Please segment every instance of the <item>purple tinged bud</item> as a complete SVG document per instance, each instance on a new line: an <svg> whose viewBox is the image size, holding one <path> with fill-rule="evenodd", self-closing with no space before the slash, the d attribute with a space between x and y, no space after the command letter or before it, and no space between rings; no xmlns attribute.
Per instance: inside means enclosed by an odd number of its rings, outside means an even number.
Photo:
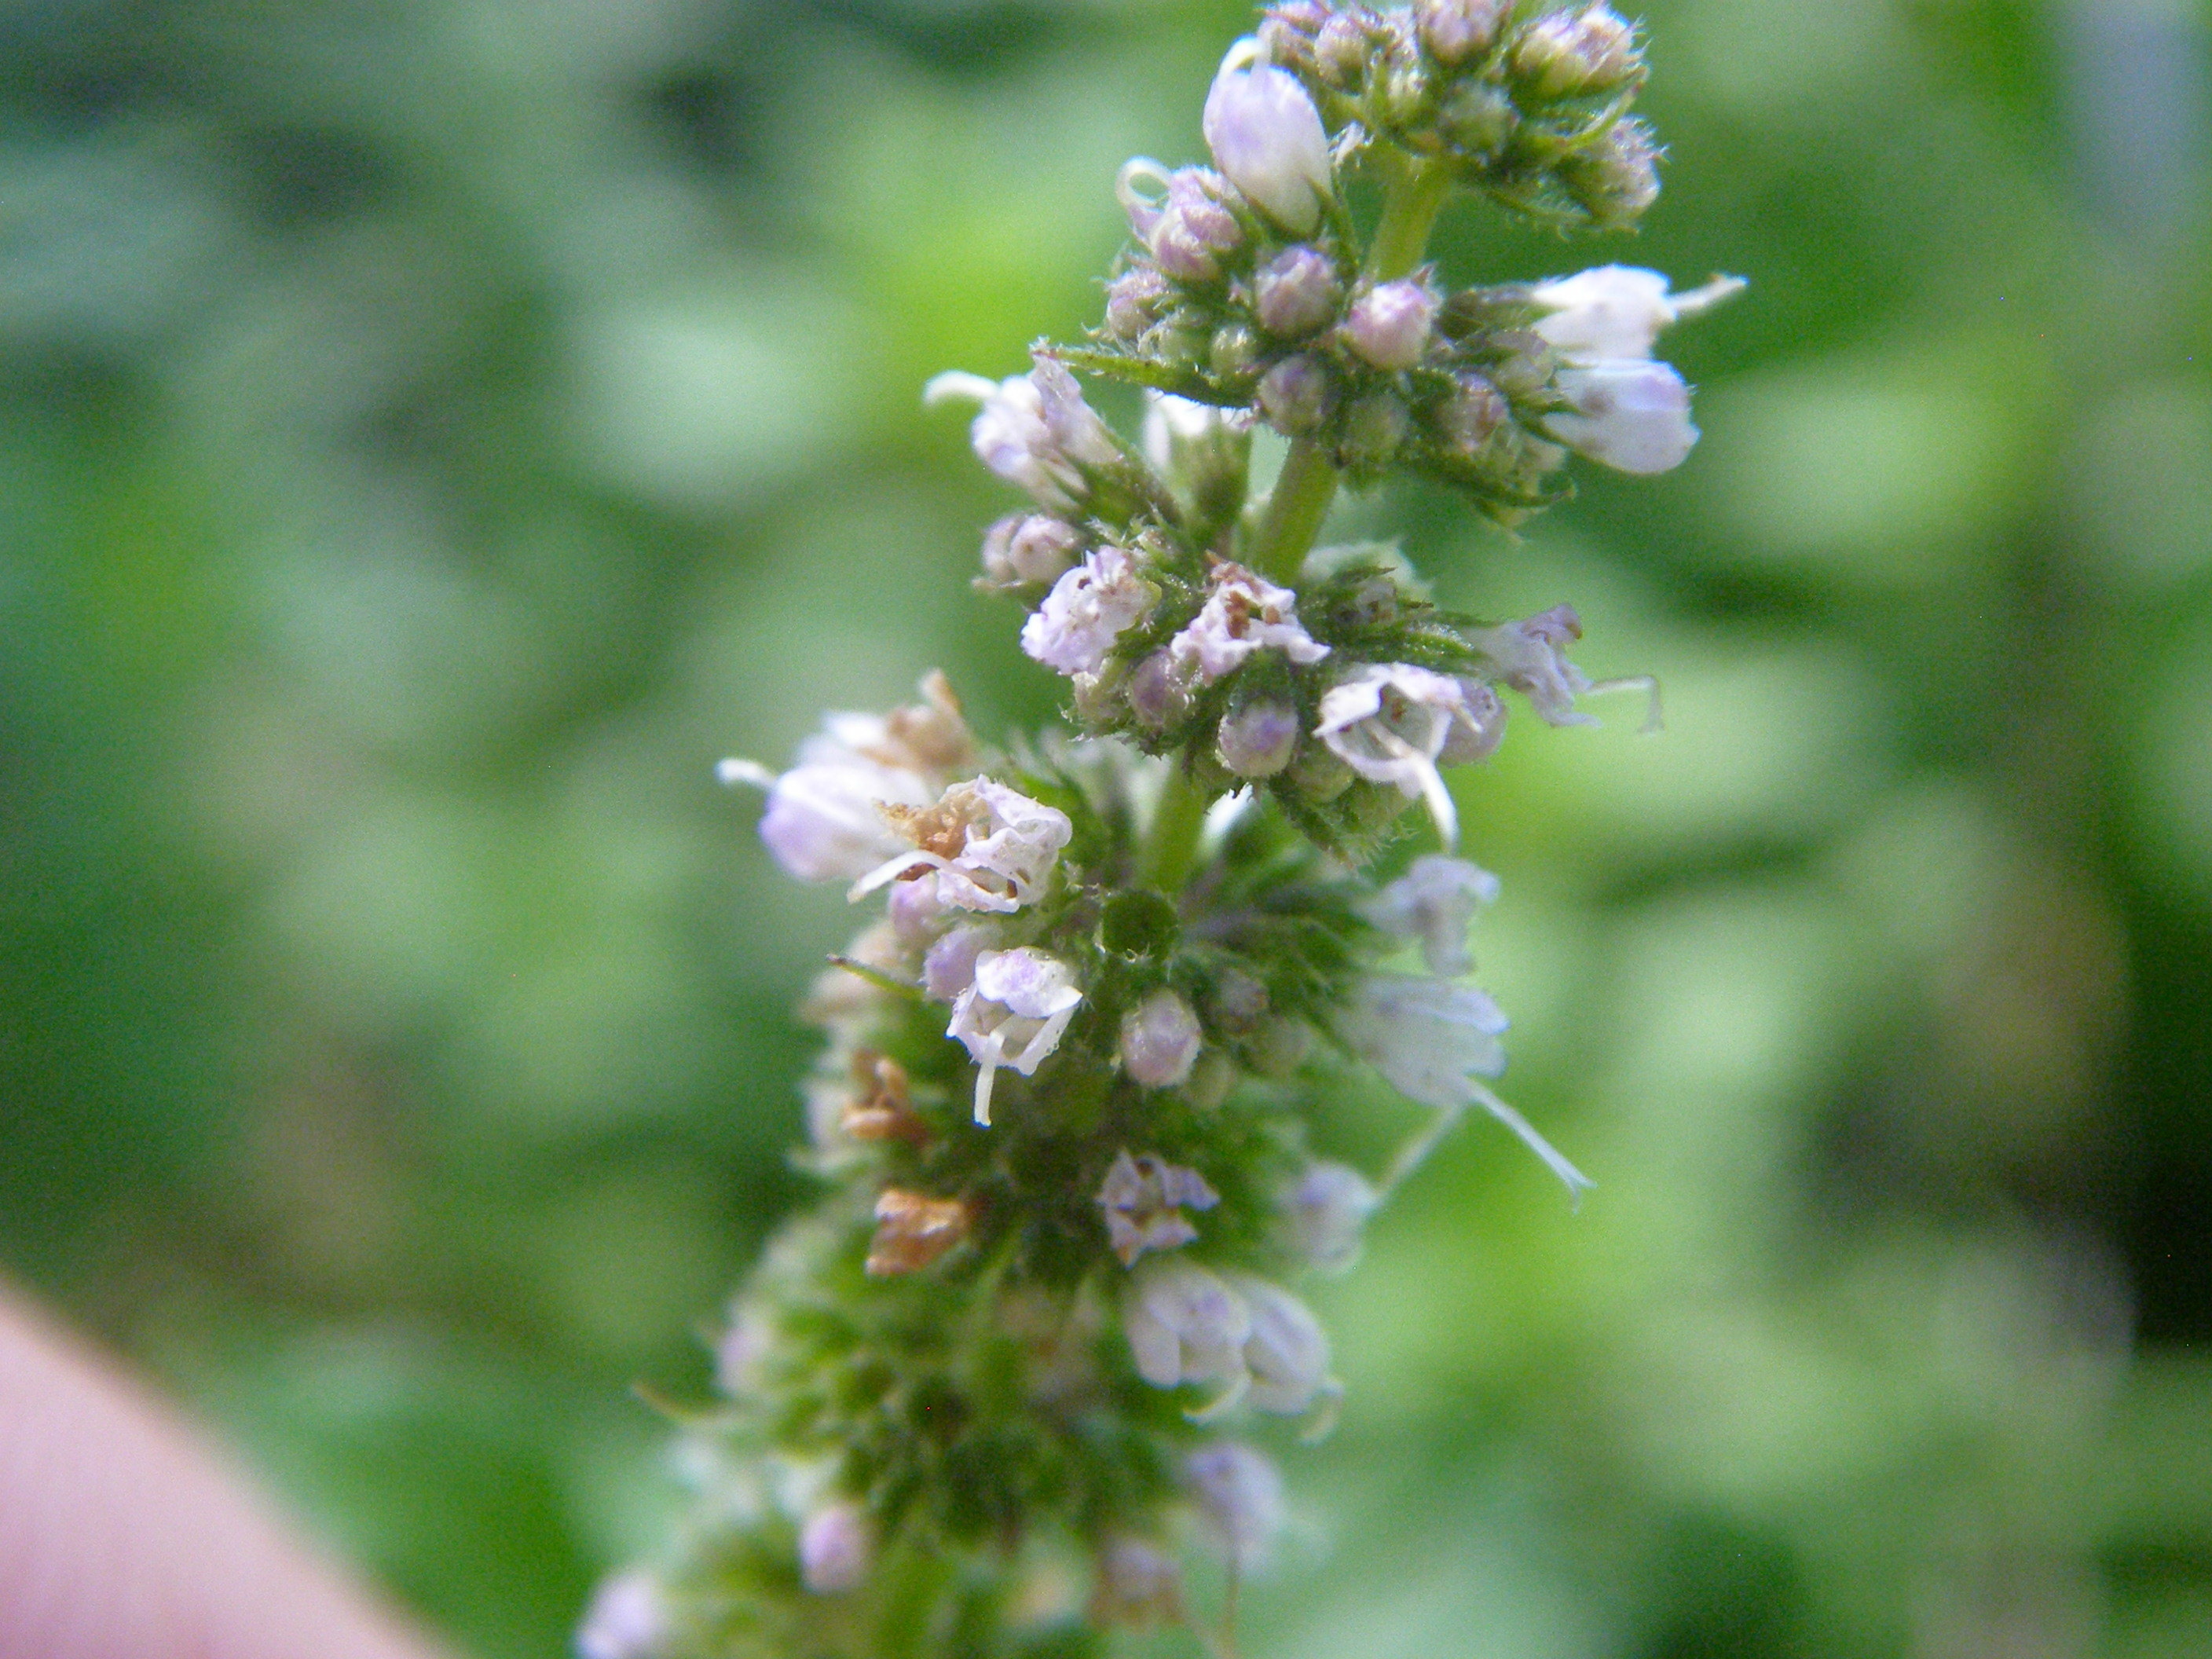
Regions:
<svg viewBox="0 0 2212 1659"><path fill-rule="evenodd" d="M1312 1030L1302 1022L1284 1016L1267 1019L1245 1044L1246 1057L1254 1070L1264 1076L1280 1079L1293 1075L1310 1053L1312 1042Z"/></svg>
<svg viewBox="0 0 2212 1659"><path fill-rule="evenodd" d="M938 895L936 872L931 869L913 880L891 883L887 908L889 920L901 944L910 949L925 949L945 927L948 909Z"/></svg>
<svg viewBox="0 0 2212 1659"><path fill-rule="evenodd" d="M1313 59L1317 74L1326 83L1337 88L1352 88L1362 78L1370 53L1366 30L1357 14L1340 12L1329 18L1314 38Z"/></svg>
<svg viewBox="0 0 2212 1659"><path fill-rule="evenodd" d="M1230 48L1210 89L1202 118L1203 133L1218 168L1243 194L1277 222L1300 234L1311 231L1321 221L1322 203L1332 192L1331 159L1327 135L1312 100L1292 74L1258 61L1258 43L1248 38Z"/></svg>
<svg viewBox="0 0 2212 1659"><path fill-rule="evenodd" d="M1470 454L1480 449L1509 418L1510 411L1506 399L1490 381L1480 374L1468 370L1455 376L1455 391L1437 411L1437 422L1441 437L1455 450Z"/></svg>
<svg viewBox="0 0 2212 1659"><path fill-rule="evenodd" d="M1250 703L1222 717L1217 731L1217 756L1224 768L1237 776L1252 779L1271 776L1290 763L1303 726L1297 710L1287 702L1267 700Z"/></svg>
<svg viewBox="0 0 2212 1659"><path fill-rule="evenodd" d="M1139 660L1129 675L1126 693L1130 708L1139 723L1152 730L1159 731L1180 720L1189 708L1190 694L1176 673L1171 655L1164 647Z"/></svg>
<svg viewBox="0 0 2212 1659"><path fill-rule="evenodd" d="M1632 76L1640 66L1632 25L1601 3L1575 15L1558 12L1534 22L1514 46L1511 66L1534 95L1549 98L1598 93L1613 89Z"/></svg>
<svg viewBox="0 0 2212 1659"><path fill-rule="evenodd" d="M1259 363L1263 348L1254 331L1240 323L1224 324L1212 337L1208 354L1209 365L1217 377L1231 380L1242 380L1249 377Z"/></svg>
<svg viewBox="0 0 2212 1659"><path fill-rule="evenodd" d="M865 1511L855 1503L840 1500L824 1505L809 1516L801 1528L799 1547L802 1580L808 1590L823 1595L842 1594L858 1589L866 1581L873 1564L874 1548L872 1529Z"/></svg>
<svg viewBox="0 0 2212 1659"><path fill-rule="evenodd" d="M1257 389L1258 405L1264 416L1279 429L1291 436L1305 435L1317 429L1327 416L1332 398L1331 380L1322 362L1312 356L1299 353L1280 360L1262 377Z"/></svg>
<svg viewBox="0 0 2212 1659"><path fill-rule="evenodd" d="M1355 299L1342 326L1345 337L1354 353L1376 368L1388 371L1408 370L1421 362L1440 301L1425 283L1411 278L1380 284Z"/></svg>
<svg viewBox="0 0 2212 1659"><path fill-rule="evenodd" d="M1218 200L1219 180L1212 174L1199 168L1182 168L1170 177L1165 198L1146 237L1161 270L1170 276L1188 283L1209 283L1219 276L1219 256L1234 250L1243 241L1243 231L1233 214Z"/></svg>
<svg viewBox="0 0 2212 1659"><path fill-rule="evenodd" d="M981 556L985 580L999 586L1051 584L1079 561L1082 548L1082 535L1064 520L1042 514L1009 515L992 524L986 534Z"/></svg>
<svg viewBox="0 0 2212 1659"><path fill-rule="evenodd" d="M1188 1079L1202 1044L1202 1031L1195 1014L1183 997L1170 989L1156 991L1123 1018L1120 1038L1120 1050L1124 1067L1130 1078L1147 1088L1175 1087Z"/></svg>
<svg viewBox="0 0 2212 1659"><path fill-rule="evenodd" d="M974 984L977 956L994 945L995 931L985 926L971 924L957 927L930 946L924 958L923 992L933 1000L951 1004Z"/></svg>
<svg viewBox="0 0 2212 1659"><path fill-rule="evenodd" d="M1173 297L1170 285L1156 268L1140 264L1121 273L1108 285L1104 321L1109 332L1123 343L1134 343L1158 322L1169 308Z"/></svg>
<svg viewBox="0 0 2212 1659"><path fill-rule="evenodd" d="M1633 118L1617 120L1599 145L1573 157L1561 167L1562 182L1598 228L1614 228L1632 224L1653 204L1661 191L1657 169L1662 150L1650 128Z"/></svg>
<svg viewBox="0 0 2212 1659"><path fill-rule="evenodd" d="M1283 1481L1272 1462L1261 1453L1237 1443L1220 1443L1194 1452L1185 1463L1185 1479L1211 1543L1237 1570L1247 1572L1261 1563L1283 1520Z"/></svg>
<svg viewBox="0 0 2212 1659"><path fill-rule="evenodd" d="M1496 38L1499 22L1507 8L1505 0L1418 0L1413 10L1421 42L1439 62L1455 66L1488 49Z"/></svg>
<svg viewBox="0 0 2212 1659"><path fill-rule="evenodd" d="M1231 1035L1242 1035L1255 1029L1268 1011L1270 1000L1266 987L1258 980L1233 968L1223 969L1217 980L1209 1001L1210 1014L1218 1027Z"/></svg>
<svg viewBox="0 0 2212 1659"><path fill-rule="evenodd" d="M1282 338L1299 338L1312 333L1334 319L1341 295L1333 261L1321 250L1310 245L1297 245L1282 250L1260 269L1254 281L1255 310L1262 328Z"/></svg>

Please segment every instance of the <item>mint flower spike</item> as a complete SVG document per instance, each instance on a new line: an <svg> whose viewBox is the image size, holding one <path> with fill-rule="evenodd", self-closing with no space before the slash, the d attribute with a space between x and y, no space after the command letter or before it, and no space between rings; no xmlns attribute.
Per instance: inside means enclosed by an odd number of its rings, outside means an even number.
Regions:
<svg viewBox="0 0 2212 1659"><path fill-rule="evenodd" d="M1314 546L1339 485L1414 472L1509 527L1561 497L1572 453L1632 473L1679 465L1698 439L1683 377L1654 356L1662 334L1741 290L1733 276L1676 293L1661 273L1615 264L1515 285L1456 289L1424 255L1433 221L1457 190L1559 228L1630 224L1656 197L1657 138L1627 111L1647 72L1634 27L1604 6L1421 0L1412 8L1285 0L1224 58L1204 100L1210 166L1131 161L1114 183L1130 228L1087 345L1036 344L1020 376L939 375L927 399L969 402L977 459L1027 499L983 532L971 586L1010 612L1023 656L1065 695L1060 730L979 740L940 673L904 708L829 714L784 769L737 757L719 775L766 792L758 833L787 874L842 885L865 915L799 1006L824 1047L801 1085L809 1145L793 1158L824 1196L781 1226L737 1298L714 1355L721 1404L685 1429L694 1512L662 1559L606 1580L577 1635L581 1659L952 1659L1067 1644L1034 1623L1036 1562L1073 1550L1085 1560L1091 1626L1195 1626L1177 1542L1210 1547L1236 1580L1266 1565L1285 1508L1283 1474L1252 1437L1328 1432L1344 1392L1300 1277L1350 1271L1370 1218L1474 1107L1511 1130L1578 1197L1589 1180L1491 1086L1506 1066L1507 1014L1469 975L1469 927L1500 884L1467 858L1445 769L1486 763L1519 703L1547 728L1592 725L1589 697L1649 680L1594 680L1571 658L1583 623L1572 605L1486 623L1445 612L1396 545ZM1316 1155L1315 1101L1348 1057L1427 1113L1379 1172ZM1073 370L1142 390L1142 438L1126 442L1086 400ZM1255 427L1290 440L1270 494L1252 495ZM1370 227L1346 200L1355 174L1381 195Z"/></svg>

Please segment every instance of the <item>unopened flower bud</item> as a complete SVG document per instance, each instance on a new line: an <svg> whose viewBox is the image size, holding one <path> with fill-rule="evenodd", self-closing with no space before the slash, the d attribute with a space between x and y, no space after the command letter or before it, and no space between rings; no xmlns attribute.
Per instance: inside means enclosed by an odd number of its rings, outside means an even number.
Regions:
<svg viewBox="0 0 2212 1659"><path fill-rule="evenodd" d="M1599 228L1631 225L1650 208L1661 191L1657 167L1662 151L1650 129L1633 118L1617 120L1599 144L1574 156L1560 167L1561 181Z"/></svg>
<svg viewBox="0 0 2212 1659"><path fill-rule="evenodd" d="M1290 762L1300 734L1301 722L1297 710L1287 702L1268 700L1249 703L1224 715L1217 728L1216 753L1222 764L1233 775L1248 779L1263 778L1281 771Z"/></svg>
<svg viewBox="0 0 2212 1659"><path fill-rule="evenodd" d="M1080 532L1062 519L1042 514L1009 515L994 522L986 533L981 560L987 581L1003 586L1053 583L1078 561L1083 545Z"/></svg>
<svg viewBox="0 0 2212 1659"><path fill-rule="evenodd" d="M1133 343L1158 323L1173 304L1174 295L1170 284L1156 267L1139 264L1117 276L1107 287L1104 321L1109 332L1125 343Z"/></svg>
<svg viewBox="0 0 2212 1659"><path fill-rule="evenodd" d="M1183 168L1170 176L1165 199L1146 240L1161 270L1168 276L1187 283L1210 283L1220 274L1219 257L1235 249L1243 241L1243 231L1233 214L1218 198L1218 179L1201 168Z"/></svg>
<svg viewBox="0 0 2212 1659"><path fill-rule="evenodd" d="M1173 990L1163 989L1152 993L1123 1018L1119 1046L1124 1068L1133 1079L1148 1088L1164 1088L1179 1085L1188 1080L1203 1042L1200 1023L1187 1000Z"/></svg>
<svg viewBox="0 0 2212 1659"><path fill-rule="evenodd" d="M1237 1080L1237 1066L1226 1053L1218 1048L1208 1048L1201 1051L1182 1091L1186 1099L1200 1111L1210 1111L1223 1103Z"/></svg>
<svg viewBox="0 0 2212 1659"><path fill-rule="evenodd" d="M1327 136L1314 102L1293 75L1258 61L1258 44L1248 37L1227 53L1209 92L1202 119L1203 134L1219 168L1239 190L1279 223L1299 234L1310 233L1320 222L1322 203L1332 192L1331 161Z"/></svg>
<svg viewBox="0 0 2212 1659"><path fill-rule="evenodd" d="M922 978L924 994L933 1000L951 1003L973 983L975 961L981 951L991 948L996 938L996 930L986 925L970 924L954 928L931 945L925 955Z"/></svg>
<svg viewBox="0 0 2212 1659"><path fill-rule="evenodd" d="M1506 90L1487 81L1471 79L1457 82L1445 96L1439 111L1439 125L1446 140L1462 153L1486 156L1499 152L1519 121L1519 113Z"/></svg>
<svg viewBox="0 0 2212 1659"><path fill-rule="evenodd" d="M579 1659L654 1659L662 1652L671 1633L666 1596L659 1581L649 1572L632 1569L609 1577L599 1584L574 1641Z"/></svg>
<svg viewBox="0 0 2212 1659"><path fill-rule="evenodd" d="M1255 1030L1268 1011L1271 1001L1265 986L1259 980L1231 967L1221 971L1209 1000L1209 1015L1221 1030L1231 1035L1243 1035Z"/></svg>
<svg viewBox="0 0 2212 1659"><path fill-rule="evenodd" d="M1310 1050L1313 1033L1303 1022L1285 1017L1273 1017L1264 1021L1245 1044L1245 1056L1254 1070L1264 1076L1279 1079L1291 1076L1302 1065Z"/></svg>
<svg viewBox="0 0 2212 1659"><path fill-rule="evenodd" d="M1505 0L1418 0L1413 11L1420 40L1432 56L1443 64L1455 66L1487 50L1496 38L1498 24L1508 6Z"/></svg>
<svg viewBox="0 0 2212 1659"><path fill-rule="evenodd" d="M1236 1443L1220 1443L1193 1453L1185 1463L1185 1479L1212 1544L1239 1571L1247 1571L1261 1563L1283 1520L1283 1482L1272 1461L1249 1447Z"/></svg>
<svg viewBox="0 0 2212 1659"><path fill-rule="evenodd" d="M1511 67L1534 96L1550 98L1600 93L1619 87L1640 68L1632 26L1601 3L1575 15L1558 12L1538 21L1515 43Z"/></svg>
<svg viewBox="0 0 2212 1659"><path fill-rule="evenodd" d="M1455 376L1454 392L1437 411L1436 421L1440 436L1449 447L1468 454L1480 448L1510 416L1510 405L1492 383L1480 374L1468 370Z"/></svg>
<svg viewBox="0 0 2212 1659"><path fill-rule="evenodd" d="M1404 402L1389 392L1376 392L1359 399L1348 411L1345 421L1343 447L1346 464L1356 468L1380 466L1395 455L1406 437L1409 418Z"/></svg>
<svg viewBox="0 0 2212 1659"><path fill-rule="evenodd" d="M1373 366L1389 372L1413 368L1422 360L1438 307L1438 298L1425 283L1411 278L1382 283L1356 298L1343 323L1343 335L1354 353Z"/></svg>
<svg viewBox="0 0 2212 1659"><path fill-rule="evenodd" d="M1230 322L1216 330L1209 343L1208 364L1213 374L1219 379L1235 380L1248 379L1258 367L1264 349L1255 331L1242 323Z"/></svg>
<svg viewBox="0 0 2212 1659"><path fill-rule="evenodd" d="M1327 415L1334 394L1327 369L1318 359L1302 353L1281 359L1261 378L1256 392L1259 408L1269 422L1290 436L1307 435L1319 428Z"/></svg>
<svg viewBox="0 0 2212 1659"><path fill-rule="evenodd" d="M1510 401L1536 399L1549 385L1558 361L1546 339L1534 330L1516 329L1492 331L1488 343L1496 357L1486 366L1486 378Z"/></svg>
<svg viewBox="0 0 2212 1659"><path fill-rule="evenodd" d="M1190 694L1176 673L1171 654L1164 647L1141 659L1131 672L1125 689L1129 707L1140 724L1157 732L1181 719L1189 708Z"/></svg>
<svg viewBox="0 0 2212 1659"><path fill-rule="evenodd" d="M1359 1254L1364 1222L1382 1201L1374 1187L1357 1170L1346 1164L1326 1161L1313 1163L1282 1196L1281 1230L1285 1243L1316 1270L1333 1274L1349 1270Z"/></svg>
<svg viewBox="0 0 2212 1659"><path fill-rule="evenodd" d="M917 1271L933 1263L967 1237L974 1218L969 1206L959 1198L939 1200L904 1189L887 1187L878 1197L873 1211L878 1223L864 1265L871 1276L887 1277Z"/></svg>
<svg viewBox="0 0 2212 1659"><path fill-rule="evenodd" d="M1304 798L1321 803L1336 799L1348 788L1355 778L1352 769L1324 744L1308 744L1301 749L1290 770L1291 781Z"/></svg>
<svg viewBox="0 0 2212 1659"><path fill-rule="evenodd" d="M874 1562L873 1528L863 1508L853 1501L838 1499L812 1511L801 1528L799 1547L802 1581L809 1590L822 1595L842 1594L857 1589L865 1583Z"/></svg>
<svg viewBox="0 0 2212 1659"><path fill-rule="evenodd" d="M1282 250L1258 270L1254 281L1255 310L1262 328L1281 338L1301 338L1316 331L1334 318L1341 295L1333 261L1320 248L1301 243Z"/></svg>
<svg viewBox="0 0 2212 1659"><path fill-rule="evenodd" d="M1315 34L1312 52L1316 72L1327 84L1340 88L1352 88L1361 80L1369 61L1370 45L1363 18L1352 12L1337 12Z"/></svg>

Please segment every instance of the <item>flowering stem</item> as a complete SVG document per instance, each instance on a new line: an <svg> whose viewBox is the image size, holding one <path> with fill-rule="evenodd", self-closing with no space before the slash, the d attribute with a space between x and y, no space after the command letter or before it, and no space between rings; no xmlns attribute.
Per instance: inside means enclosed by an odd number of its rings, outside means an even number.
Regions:
<svg viewBox="0 0 2212 1659"><path fill-rule="evenodd" d="M1157 807L1143 860L1142 877L1170 896L1179 892L1193 867L1211 798L1208 792L1180 767L1170 772Z"/></svg>
<svg viewBox="0 0 2212 1659"><path fill-rule="evenodd" d="M1247 562L1271 580L1293 586L1334 495L1340 476L1319 446L1305 439L1294 440L1247 554ZM1376 281L1390 281L1406 276L1419 262L1449 187L1449 170L1435 161L1401 164L1388 184L1382 214L1365 261L1366 272Z"/></svg>

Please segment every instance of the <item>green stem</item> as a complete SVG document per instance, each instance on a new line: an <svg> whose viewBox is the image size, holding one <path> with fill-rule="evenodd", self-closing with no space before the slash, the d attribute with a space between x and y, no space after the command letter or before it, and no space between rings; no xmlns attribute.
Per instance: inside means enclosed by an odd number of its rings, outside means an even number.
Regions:
<svg viewBox="0 0 2212 1659"><path fill-rule="evenodd" d="M1438 162L1402 161L1387 187L1383 209L1364 264L1368 273L1380 283L1407 276L1422 258L1436 220L1447 197L1450 180L1448 167Z"/></svg>
<svg viewBox="0 0 2212 1659"><path fill-rule="evenodd" d="M1294 441L1246 550L1246 561L1263 577L1286 585L1294 585L1334 496L1340 476L1321 447L1307 439ZM1382 211L1365 260L1365 271L1376 281L1391 281L1407 275L1420 260L1450 185L1448 169L1436 162L1401 161L1387 186ZM1140 862L1142 878L1170 896L1179 891L1194 866L1211 793L1179 769L1170 775Z"/></svg>
<svg viewBox="0 0 2212 1659"><path fill-rule="evenodd" d="M1248 551L1247 562L1268 580L1293 586L1334 496L1339 475L1317 445L1301 438L1293 442ZM1391 281L1408 274L1420 260L1450 185L1449 169L1437 162L1401 161L1388 184L1382 210L1365 260L1366 271L1377 281Z"/></svg>
<svg viewBox="0 0 2212 1659"><path fill-rule="evenodd" d="M1157 809L1142 861L1141 878L1171 896L1179 892L1193 868L1211 797L1181 766L1170 772Z"/></svg>

